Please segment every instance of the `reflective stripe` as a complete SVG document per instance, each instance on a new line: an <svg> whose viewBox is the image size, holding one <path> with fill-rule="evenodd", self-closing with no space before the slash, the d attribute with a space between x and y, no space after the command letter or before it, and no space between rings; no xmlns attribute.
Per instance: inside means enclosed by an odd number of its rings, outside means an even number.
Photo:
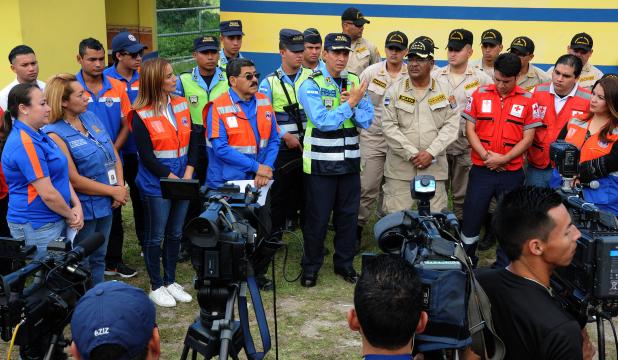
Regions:
<svg viewBox="0 0 618 360"><path fill-rule="evenodd" d="M153 152L156 158L161 159L174 159L188 154L188 146L184 146L186 147L183 147L178 150L153 150Z"/></svg>
<svg viewBox="0 0 618 360"><path fill-rule="evenodd" d="M257 106L266 106L270 105L270 101L267 99L257 99Z"/></svg>
<svg viewBox="0 0 618 360"><path fill-rule="evenodd" d="M310 137L306 137L305 140L308 144L319 146L332 147L340 147L345 145L344 142L344 138L327 139Z"/></svg>
<svg viewBox="0 0 618 360"><path fill-rule="evenodd" d="M345 158L360 158L361 154L360 155L360 150L345 150Z"/></svg>
<svg viewBox="0 0 618 360"><path fill-rule="evenodd" d="M260 148L264 148L268 145L268 141L270 140L266 139L261 139L260 142Z"/></svg>
<svg viewBox="0 0 618 360"><path fill-rule="evenodd" d="M614 171L614 172L609 173L609 177L610 176L618 177L618 171Z"/></svg>
<svg viewBox="0 0 618 360"><path fill-rule="evenodd" d="M588 123L587 121L583 121L576 118L573 118L570 123L581 128L587 129L588 127Z"/></svg>
<svg viewBox="0 0 618 360"><path fill-rule="evenodd" d="M180 148L179 152L179 156L184 156L188 154L188 151L189 147L187 146Z"/></svg>
<svg viewBox="0 0 618 360"><path fill-rule="evenodd" d="M142 119L153 117L154 117L154 112L151 110L140 110L142 111L138 111L138 113Z"/></svg>
<svg viewBox="0 0 618 360"><path fill-rule="evenodd" d="M243 154L256 154L257 152L257 150L255 146L229 146L232 148Z"/></svg>
<svg viewBox="0 0 618 360"><path fill-rule="evenodd" d="M313 160L324 161L343 161L344 159L344 154L340 152L336 153L324 153L320 152L304 151L303 153L303 157L306 158Z"/></svg>
<svg viewBox="0 0 618 360"><path fill-rule="evenodd" d="M358 136L353 136L355 137L345 137L345 145L354 145L359 143L359 139Z"/></svg>
<svg viewBox="0 0 618 360"><path fill-rule="evenodd" d="M114 98L110 97L101 97L100 99L99 97L99 102L103 102L104 103L110 100L114 102L120 102L120 98L118 97Z"/></svg>
<svg viewBox="0 0 618 360"><path fill-rule="evenodd" d="M237 111L235 106L231 105L229 106L223 106L217 107L217 111L221 114L230 113L236 113Z"/></svg>
<svg viewBox="0 0 618 360"><path fill-rule="evenodd" d="M298 132L298 128L296 124L282 124L284 125L279 125L279 126L281 130L285 130L287 132ZM303 129L306 129L307 124L305 121L303 124Z"/></svg>
<svg viewBox="0 0 618 360"><path fill-rule="evenodd" d="M176 113L177 113L184 110L188 109L188 107L187 103L183 101L183 102L180 103L174 106L173 107L173 112Z"/></svg>

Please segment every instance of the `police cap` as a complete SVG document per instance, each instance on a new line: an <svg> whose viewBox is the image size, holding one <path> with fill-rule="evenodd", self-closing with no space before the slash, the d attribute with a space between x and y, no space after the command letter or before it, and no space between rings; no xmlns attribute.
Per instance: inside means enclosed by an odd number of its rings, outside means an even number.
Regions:
<svg viewBox="0 0 618 360"><path fill-rule="evenodd" d="M351 51L351 38L349 35L342 33L330 33L325 37L324 46L325 50L329 51L332 50L346 50Z"/></svg>
<svg viewBox="0 0 618 360"><path fill-rule="evenodd" d="M501 45L502 43L502 37L501 33L497 30L493 29L488 29L483 32L481 36L481 44L486 44Z"/></svg>
<svg viewBox="0 0 618 360"><path fill-rule="evenodd" d="M515 50L525 56L529 55L534 53L535 47L534 43L529 37L523 36L519 36L514 39L511 43L510 48L507 50L511 52Z"/></svg>
<svg viewBox="0 0 618 360"><path fill-rule="evenodd" d="M285 48L293 52L297 52L304 51L304 38L303 34L299 31L291 29L281 29L279 33L279 40Z"/></svg>
<svg viewBox="0 0 618 360"><path fill-rule="evenodd" d="M213 50L218 51L219 49L219 41L216 36L207 35L205 36L199 37L195 39L194 40L194 51L200 52L203 51Z"/></svg>
<svg viewBox="0 0 618 360"><path fill-rule="evenodd" d="M438 49L438 47L436 47L434 42L431 38L427 36L421 35L414 39L413 42L419 41L423 41L427 43L433 47L433 49Z"/></svg>
<svg viewBox="0 0 618 360"><path fill-rule="evenodd" d="M304 41L308 43L315 44L321 44L322 42L322 38L318 30L314 28L309 28L304 31L303 36L304 34Z"/></svg>
<svg viewBox="0 0 618 360"><path fill-rule="evenodd" d="M116 52L123 51L123 50L129 53L136 53L148 47L145 45L140 43L134 35L128 32L124 31L117 34L112 40L112 51Z"/></svg>
<svg viewBox="0 0 618 360"><path fill-rule="evenodd" d="M342 22L343 21L348 21L352 22L356 26L360 27L367 23L370 23L370 21L366 19L360 11L359 9L352 7L345 9L341 17Z"/></svg>
<svg viewBox="0 0 618 360"><path fill-rule="evenodd" d="M385 47L387 48L391 47L395 47L399 49L400 50L405 50L408 46L408 39L406 35L402 32L400 31L393 31L387 35L385 42Z"/></svg>
<svg viewBox="0 0 618 360"><path fill-rule="evenodd" d="M221 35L226 36L239 36L237 35L243 36L244 34L242 30L242 24L241 20L230 20L228 21L224 21L220 23L220 31Z"/></svg>
<svg viewBox="0 0 618 360"><path fill-rule="evenodd" d="M473 45L473 34L469 30L463 29L455 29L450 32L448 40L447 48L451 48L457 51L461 50L465 45Z"/></svg>
<svg viewBox="0 0 618 360"><path fill-rule="evenodd" d="M417 56L423 58L433 57L434 53L434 49L433 45L425 41L420 40L416 40L409 46L408 50L407 57L413 56Z"/></svg>
<svg viewBox="0 0 618 360"><path fill-rule="evenodd" d="M575 35L574 36L571 41L570 46L571 49L579 49L584 50L587 52L591 51L593 46L593 40L591 36L588 34L583 32Z"/></svg>

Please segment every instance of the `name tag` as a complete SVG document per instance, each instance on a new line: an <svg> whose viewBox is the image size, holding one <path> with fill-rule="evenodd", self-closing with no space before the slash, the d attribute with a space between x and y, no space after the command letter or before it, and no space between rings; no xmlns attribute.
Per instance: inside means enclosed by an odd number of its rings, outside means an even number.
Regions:
<svg viewBox="0 0 618 360"><path fill-rule="evenodd" d="M372 82L373 83L383 88L386 88L386 83L381 81L377 79L373 79Z"/></svg>
<svg viewBox="0 0 618 360"><path fill-rule="evenodd" d="M106 165L107 174L108 176L108 180L110 185L114 185L118 184L118 181L115 168L115 163L109 163L107 164Z"/></svg>
<svg viewBox="0 0 618 360"><path fill-rule="evenodd" d="M491 113L492 109L492 100L483 100L482 103L482 107L481 112L486 113Z"/></svg>
<svg viewBox="0 0 618 360"><path fill-rule="evenodd" d="M414 105L416 101L414 98L403 95L400 95L398 99L404 102L409 104Z"/></svg>
<svg viewBox="0 0 618 360"><path fill-rule="evenodd" d="M476 80L464 86L465 90L469 90L473 88L478 87L480 84L478 80Z"/></svg>
<svg viewBox="0 0 618 360"><path fill-rule="evenodd" d="M85 145L87 144L86 140L79 138L81 139L74 140L69 142L69 146L72 148L74 148Z"/></svg>
<svg viewBox="0 0 618 360"><path fill-rule="evenodd" d="M436 105L441 102L446 101L446 96L443 94L439 94L439 95L432 97L428 99L428 104L429 102L430 107Z"/></svg>
<svg viewBox="0 0 618 360"><path fill-rule="evenodd" d="M238 126L237 119L235 116L231 116L226 118L226 122L229 128L237 128Z"/></svg>

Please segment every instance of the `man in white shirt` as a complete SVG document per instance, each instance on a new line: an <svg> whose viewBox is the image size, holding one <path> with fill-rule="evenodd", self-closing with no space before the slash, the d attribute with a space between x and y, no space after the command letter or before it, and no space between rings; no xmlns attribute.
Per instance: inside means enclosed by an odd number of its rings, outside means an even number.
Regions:
<svg viewBox="0 0 618 360"><path fill-rule="evenodd" d="M26 45L19 45L11 50L8 57L11 69L16 75L16 79L5 87L0 92L0 107L4 110L6 110L8 97L10 90L15 86L22 83L32 83L36 82L40 89L44 91L45 84L44 82L37 80L39 69L37 60L33 49Z"/></svg>

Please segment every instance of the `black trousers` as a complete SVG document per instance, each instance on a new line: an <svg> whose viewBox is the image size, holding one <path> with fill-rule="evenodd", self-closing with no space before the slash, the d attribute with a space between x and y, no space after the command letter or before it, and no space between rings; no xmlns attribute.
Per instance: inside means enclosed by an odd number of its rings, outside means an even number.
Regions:
<svg viewBox="0 0 618 360"><path fill-rule="evenodd" d="M9 197L8 193L4 198L0 199L0 237L6 237L10 238L11 237L10 230L8 226L7 218Z"/></svg>
<svg viewBox="0 0 618 360"><path fill-rule="evenodd" d="M135 183L135 179L137 175L138 165L137 154L125 154L123 156L123 172L124 178L130 189L129 193L131 200L136 235L140 246L143 244L144 222L144 211L140 193ZM109 239L105 261L107 266L113 267L122 262L122 254L124 238L124 234L121 207L119 207L113 210L112 226Z"/></svg>
<svg viewBox="0 0 618 360"><path fill-rule="evenodd" d="M304 239L304 256L302 260L302 265L304 272L317 272L323 263L324 257L324 244L331 212L333 213L333 224L335 229L333 262L335 268L345 268L352 267L354 257L356 253L358 215L360 199L360 173L349 174L328 176L312 175L304 174L305 204L303 233Z"/></svg>
<svg viewBox="0 0 618 360"><path fill-rule="evenodd" d="M287 220L293 220L299 217L299 211L301 220L304 204L303 174L302 167L302 155L300 151L296 150L280 149L275 165L274 181L271 191L272 201L271 205L272 221L272 228L274 232L284 229Z"/></svg>
<svg viewBox="0 0 618 360"><path fill-rule="evenodd" d="M199 147L200 151L198 155L198 161L195 167L194 173L194 177L197 178L202 185L205 183L208 161L205 139L205 129L203 125L196 124L192 124L192 132L191 134L192 140L196 141ZM198 216L204 211L202 199L191 199L189 205L189 206L185 220L185 226L193 219ZM183 235L181 242L182 248L188 250L190 247L190 241Z"/></svg>

